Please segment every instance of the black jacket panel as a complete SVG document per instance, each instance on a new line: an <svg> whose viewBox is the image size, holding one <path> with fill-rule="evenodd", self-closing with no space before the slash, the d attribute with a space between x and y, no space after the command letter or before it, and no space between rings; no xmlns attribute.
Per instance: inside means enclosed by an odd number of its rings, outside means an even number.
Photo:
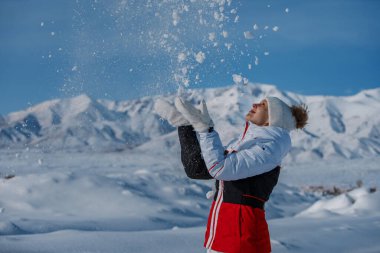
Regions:
<svg viewBox="0 0 380 253"><path fill-rule="evenodd" d="M181 149L181 160L184 167L186 173L189 178L196 179L214 179L209 173L204 160L201 154L201 149L197 138L196 133L191 125L188 126L182 126L178 127L178 132Z"/></svg>

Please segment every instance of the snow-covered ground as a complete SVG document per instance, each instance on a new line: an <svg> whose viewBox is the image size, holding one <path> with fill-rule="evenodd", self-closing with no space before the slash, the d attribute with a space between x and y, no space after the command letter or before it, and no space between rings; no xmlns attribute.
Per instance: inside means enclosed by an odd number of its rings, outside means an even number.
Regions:
<svg viewBox="0 0 380 253"><path fill-rule="evenodd" d="M210 202L204 195L212 188L212 181L197 181L187 179L183 173L178 154L170 151L166 155L150 156L138 150L103 153L71 153L57 152L47 153L32 149L28 150L3 150L0 154L0 252L170 252L205 252L202 245L205 225ZM380 181L379 158L366 158L368 159L327 161L289 165L283 168L279 183L266 207L269 221L273 252L380 252L380 245L377 238L380 233L380 195L378 191L370 193L370 188L378 188ZM310 190L310 186L322 186L328 189L334 186L345 191L355 187L358 179L364 183L362 187L334 197Z"/></svg>

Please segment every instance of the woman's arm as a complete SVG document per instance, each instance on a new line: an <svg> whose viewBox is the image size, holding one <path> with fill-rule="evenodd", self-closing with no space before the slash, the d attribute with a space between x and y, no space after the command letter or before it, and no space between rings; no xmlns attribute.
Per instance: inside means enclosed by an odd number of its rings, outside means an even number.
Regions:
<svg viewBox="0 0 380 253"><path fill-rule="evenodd" d="M281 155L278 149L275 145L274 141L269 141L262 143L254 143L245 149L225 155L224 152L224 148L217 132L213 131L209 133L200 133L200 144L203 156L207 166L209 174L216 179L229 181L241 179L265 173L280 165L281 161Z"/></svg>
<svg viewBox="0 0 380 253"><path fill-rule="evenodd" d="M196 133L191 125L187 126L182 126L178 127L178 132L181 149L181 159L186 173L189 178L196 179L210 179L214 178L209 174L205 162L201 154L201 149L197 138Z"/></svg>

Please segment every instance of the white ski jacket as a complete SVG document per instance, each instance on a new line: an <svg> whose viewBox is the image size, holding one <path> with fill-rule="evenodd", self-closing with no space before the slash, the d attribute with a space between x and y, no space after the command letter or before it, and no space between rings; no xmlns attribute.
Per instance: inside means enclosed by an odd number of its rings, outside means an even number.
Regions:
<svg viewBox="0 0 380 253"><path fill-rule="evenodd" d="M290 150L291 146L291 141L288 130L279 127L267 126L261 127L247 121L244 133L235 141L226 148L222 144L219 136L217 132L213 131L209 133L199 133L199 141L204 159L210 174L215 179L227 181L237 180L250 177L264 173L269 171L280 165L282 160Z"/></svg>

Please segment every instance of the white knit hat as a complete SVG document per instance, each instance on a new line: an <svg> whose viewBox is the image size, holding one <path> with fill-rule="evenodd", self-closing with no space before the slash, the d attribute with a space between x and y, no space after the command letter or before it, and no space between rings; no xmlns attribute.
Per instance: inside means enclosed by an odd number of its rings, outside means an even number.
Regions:
<svg viewBox="0 0 380 253"><path fill-rule="evenodd" d="M292 114L291 108L284 102L278 98L276 97L267 97L266 99L268 103L269 123L270 126L274 126L279 127L286 129L290 131L296 128L296 121L293 115Z"/></svg>

